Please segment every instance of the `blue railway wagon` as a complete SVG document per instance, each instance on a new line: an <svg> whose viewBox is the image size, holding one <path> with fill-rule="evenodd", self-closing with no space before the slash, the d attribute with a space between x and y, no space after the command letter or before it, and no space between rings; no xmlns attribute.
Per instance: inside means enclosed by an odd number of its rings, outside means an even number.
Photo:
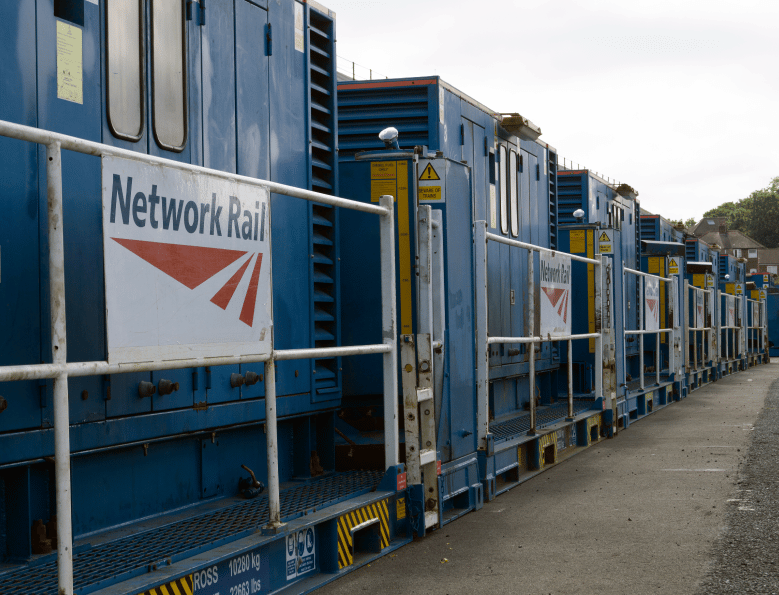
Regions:
<svg viewBox="0 0 779 595"><path fill-rule="evenodd" d="M639 288L636 275L626 275L623 282L622 266L635 270L640 268L640 238L639 205L635 191L626 185L616 188L590 170L567 170L558 172L558 187L559 197L558 218L561 226L565 226L566 233L561 235L560 250L587 255L597 254L600 240L608 244L611 251L608 257L612 264L612 326L615 332L614 345L613 391L615 396L613 415L618 428L624 426L644 412L640 398L628 395L630 383L638 380L639 353L637 336L624 336L623 329L637 329L640 313L638 305ZM593 298L574 303L573 319L579 333L591 332L595 327ZM573 352L585 386L591 386L594 361L594 346L591 341L589 346L579 344ZM588 270L586 278L574 276L574 283L593 287L593 272ZM573 214L580 209L584 212L579 219Z"/></svg>
<svg viewBox="0 0 779 595"><path fill-rule="evenodd" d="M720 250L697 238L687 237L685 241L685 251L687 262L687 279L690 286L708 291L719 287ZM716 380L720 376L717 361L718 339L714 331L707 331L699 334L698 341L689 343L691 350L695 344L696 353L689 352L688 365L692 364L690 377L688 381L691 391L706 383ZM715 290L714 296L704 298L705 303L704 326L710 329L711 323L715 325L721 314ZM692 290L689 297L689 321L695 321L695 310L698 306L694 305L696 291ZM705 343L699 339L704 336L707 338Z"/></svg>
<svg viewBox="0 0 779 595"><path fill-rule="evenodd" d="M455 224L452 218L453 199L439 206L431 201L433 208L442 210L446 226L446 247L452 242L470 245L472 221L487 220L489 232L546 247L557 247L556 151L536 138L541 131L517 114L499 115L436 77L373 81L339 82L339 145L343 183L352 198L374 197L367 161L402 160L404 171L417 171L418 178L427 171L410 159L415 150L423 166L432 155L439 159L448 176L464 163L469 171L468 194L455 194L464 201L460 210L470 216ZM517 442L534 441L522 429L530 399L528 387L529 354L522 346L493 345L489 353L489 393L490 427L495 445L481 455L481 467L486 499L520 481L517 457ZM491 245L488 260L489 332L496 337L525 335L524 322L526 255L503 245ZM474 384L471 367L466 392L453 392L454 384L444 385L443 410L439 424L438 443L444 477L450 469L459 468L462 452L476 452L475 418L458 425L444 416L448 408L470 414L474 409L473 394ZM558 395L560 356L556 346L545 342L535 357L541 403L550 407L548 424L564 419L564 408L550 406ZM359 364L362 372L348 375L353 380L364 379L359 385L345 387L345 396L354 406L375 416L376 407L367 407L369 395L376 393L369 368ZM413 332L417 329L416 299L409 283L408 298L399 295L401 328ZM471 348L455 350L454 341L472 345L473 334L462 336L447 326L447 370L453 370L453 353L471 353ZM382 146L377 133L387 126L398 130L399 157L389 151L370 153ZM405 280L402 272L415 257L416 233L411 216L409 252L401 254L399 283L401 290ZM365 419L352 420L352 427L341 427L354 443L366 438L354 432ZM419 180L409 179L409 212L417 210L412 195L416 192ZM450 289L446 293L449 300L461 294ZM474 330L472 318L466 317L467 329ZM364 286L362 278L353 277L355 285ZM469 445L465 450L454 447L463 442ZM447 287L455 284L454 278L446 278ZM452 485L445 490L459 490L464 486ZM503 456L508 457L504 465L495 461ZM353 293L345 284L344 294ZM455 313L450 305L447 316ZM494 471L506 468L506 473Z"/></svg>
<svg viewBox="0 0 779 595"><path fill-rule="evenodd" d="M266 482L265 413L262 363L70 378L69 391L75 582L78 592L139 593L169 580L188 580L201 593L227 592L239 579L226 568L238 557L251 563L240 579L253 580L253 591L269 592L305 579L309 585L355 566L352 556L369 546L348 549L337 541L343 515L358 509L377 523L381 551L395 545L395 492L375 491L385 470L335 472L334 423L344 381L336 358L277 363L279 462L285 529L267 537L257 531L268 519L267 496L245 501L238 496L243 464ZM337 193L335 15L315 2L226 0L186 3L24 0L0 5L7 36L0 61L4 91L0 119L168 159L328 193ZM47 553L55 527L51 380L3 383L0 423L0 593L56 593L56 553ZM0 287L0 315L3 320L0 366L50 361L45 154L34 144L1 138L4 218L0 222L4 281ZM272 195L275 288L272 308L277 348L327 347L340 342L338 222L333 208ZM106 338L100 159L64 151L63 179L68 346L69 361L106 360ZM290 567L285 539L304 535L305 564Z"/></svg>
<svg viewBox="0 0 779 595"><path fill-rule="evenodd" d="M766 302L766 321L768 333L767 345L767 349L762 355L764 361L768 357L779 355L779 348L775 347L779 343L777 339L779 336L779 290L774 280L774 276L767 271L760 271L747 276L747 281L753 284L754 289L747 292L750 297L760 299L762 295Z"/></svg>
<svg viewBox="0 0 779 595"><path fill-rule="evenodd" d="M719 303L721 310L719 319L720 325L725 327L735 325L739 329L731 329L723 328L719 334L720 373L723 375L732 373L743 368L745 361L742 345L744 320L746 320L747 306L744 296L746 263L741 259L726 253L721 253L719 260ZM731 306L735 309L732 315L728 312Z"/></svg>
<svg viewBox="0 0 779 595"><path fill-rule="evenodd" d="M683 371L684 367L683 352L681 348L684 295L685 261L685 247L682 242L642 240L641 271L676 280L675 287L661 282L659 297L659 328L678 328L670 338L665 332L660 337L660 382L656 382L657 376L651 371L646 375L656 388L652 395L654 407L682 398L688 394ZM655 366L655 351L658 347L656 336L649 334L644 337L644 360L651 369Z"/></svg>
<svg viewBox="0 0 779 595"><path fill-rule="evenodd" d="M666 219L659 215L652 214L641 209L641 240L684 243L685 237L685 232L683 228L677 228Z"/></svg>

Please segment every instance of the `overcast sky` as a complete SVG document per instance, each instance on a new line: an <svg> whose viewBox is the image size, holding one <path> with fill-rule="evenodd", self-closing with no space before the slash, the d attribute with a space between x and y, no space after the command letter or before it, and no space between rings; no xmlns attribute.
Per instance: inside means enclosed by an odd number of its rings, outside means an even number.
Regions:
<svg viewBox="0 0 779 595"><path fill-rule="evenodd" d="M724 202L738 200L767 185L779 172L779 0L543 0L504 2L492 1L320 0L337 14L338 55L391 78L436 75L497 112L518 112L542 128L542 139L558 149L558 156L635 187L643 208L670 218L700 218L703 212Z"/></svg>

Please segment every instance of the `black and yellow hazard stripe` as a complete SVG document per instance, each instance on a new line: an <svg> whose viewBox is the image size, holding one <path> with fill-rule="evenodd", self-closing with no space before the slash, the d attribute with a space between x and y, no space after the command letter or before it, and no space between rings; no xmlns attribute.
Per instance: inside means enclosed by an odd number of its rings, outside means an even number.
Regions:
<svg viewBox="0 0 779 595"><path fill-rule="evenodd" d="M389 531L388 499L367 505L338 517L338 555L339 569L353 564L353 550L352 529L362 523L375 519L379 519L382 549L389 545Z"/></svg>
<svg viewBox="0 0 779 595"><path fill-rule="evenodd" d="M138 595L193 595L193 577L191 574L157 587L150 589Z"/></svg>

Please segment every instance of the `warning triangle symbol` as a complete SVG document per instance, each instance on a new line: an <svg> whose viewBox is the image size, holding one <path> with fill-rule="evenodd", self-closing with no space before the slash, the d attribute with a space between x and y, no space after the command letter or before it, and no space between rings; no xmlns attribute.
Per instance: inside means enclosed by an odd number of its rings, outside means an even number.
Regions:
<svg viewBox="0 0 779 595"><path fill-rule="evenodd" d="M676 259L670 259L669 264L669 266L674 267L678 266L675 260Z"/></svg>
<svg viewBox="0 0 779 595"><path fill-rule="evenodd" d="M599 241L603 242L607 242L611 241L608 235L604 232L600 235Z"/></svg>
<svg viewBox="0 0 779 595"><path fill-rule="evenodd" d="M421 175L419 179L422 180L440 180L440 178L435 170L432 165L432 163L428 163Z"/></svg>

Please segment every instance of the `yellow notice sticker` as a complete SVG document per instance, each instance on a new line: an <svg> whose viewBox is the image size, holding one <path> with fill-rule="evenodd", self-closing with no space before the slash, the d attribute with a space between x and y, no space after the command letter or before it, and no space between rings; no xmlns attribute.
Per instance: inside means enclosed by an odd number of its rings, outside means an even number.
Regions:
<svg viewBox="0 0 779 595"><path fill-rule="evenodd" d="M693 286L701 288L705 288L705 274L693 274Z"/></svg>
<svg viewBox="0 0 779 595"><path fill-rule="evenodd" d="M726 294L733 295L735 295L735 284L733 283L727 283L726 286Z"/></svg>
<svg viewBox="0 0 779 595"><path fill-rule="evenodd" d="M739 283L735 285L737 286L736 287L735 294L738 295L743 295L744 291L744 287L743 284Z"/></svg>
<svg viewBox="0 0 779 595"><path fill-rule="evenodd" d="M570 252L576 254L584 253L586 249L585 242L585 230L571 230L570 233Z"/></svg>
<svg viewBox="0 0 779 595"><path fill-rule="evenodd" d="M490 228L497 228L497 215L496 194L496 190L495 185L491 184L490 187Z"/></svg>
<svg viewBox="0 0 779 595"><path fill-rule="evenodd" d="M419 198L419 202L428 201L440 201L442 198L442 186L420 186L418 190Z"/></svg>
<svg viewBox="0 0 779 595"><path fill-rule="evenodd" d="M56 21L57 39L57 98L83 105L82 43L82 32L79 28L60 21Z"/></svg>
<svg viewBox="0 0 779 595"><path fill-rule="evenodd" d="M371 202L378 202L381 196L386 195L392 195L397 202L397 186L396 182L397 174L397 162L392 161L390 162L371 162Z"/></svg>
<svg viewBox="0 0 779 595"><path fill-rule="evenodd" d="M669 258L668 263L668 275L679 275L679 266L677 258Z"/></svg>
<svg viewBox="0 0 779 595"><path fill-rule="evenodd" d="M396 504L397 520L401 520L406 518L406 513L405 498L398 498Z"/></svg>

